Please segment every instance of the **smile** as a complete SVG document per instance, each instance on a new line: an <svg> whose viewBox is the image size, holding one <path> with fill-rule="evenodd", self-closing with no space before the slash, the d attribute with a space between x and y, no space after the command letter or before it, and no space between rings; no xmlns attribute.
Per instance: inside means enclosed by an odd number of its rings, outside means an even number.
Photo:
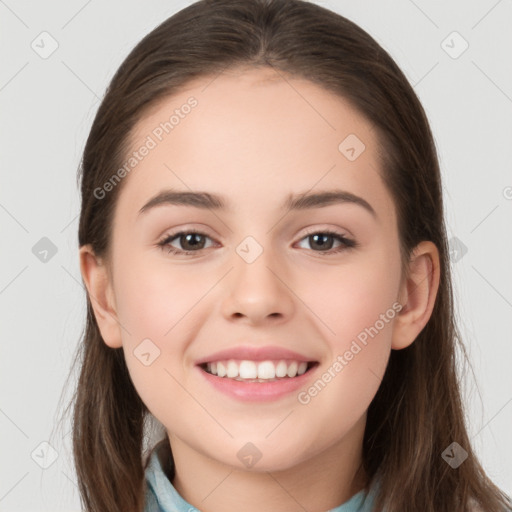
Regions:
<svg viewBox="0 0 512 512"><path fill-rule="evenodd" d="M237 400L253 402L258 401L272 401L294 395L310 381L314 376L319 365L318 361L274 360L264 360L258 361L246 359L228 359L203 363L196 366L207 383L221 393Z"/></svg>
<svg viewBox="0 0 512 512"><path fill-rule="evenodd" d="M208 373L223 378L232 379L243 382L272 382L277 380L294 378L303 375L316 363L312 362L289 360L267 360L261 361L228 359L220 361L210 362L205 363L200 367Z"/></svg>

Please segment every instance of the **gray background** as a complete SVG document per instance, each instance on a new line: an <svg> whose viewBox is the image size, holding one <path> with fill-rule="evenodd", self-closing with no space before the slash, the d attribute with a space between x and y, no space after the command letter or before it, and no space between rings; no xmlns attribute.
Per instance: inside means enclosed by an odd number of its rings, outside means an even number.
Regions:
<svg viewBox="0 0 512 512"><path fill-rule="evenodd" d="M0 436L1 456L0 511L42 511L81 510L71 458L69 424L55 425L63 406L73 389L73 379L60 397L84 321L85 301L78 265L77 235L79 200L75 174L92 119L111 76L134 45L161 21L191 2L181 1L57 1L47 2L0 0L0 31L2 62L0 67L1 137L1 162L0 215L2 243L0 274L1 341ZM474 371L465 376L465 397L471 440L491 478L508 493L512 493L512 374L510 367L512 360L512 172L512 4L511 0L453 1L333 1L316 1L356 22L390 52L413 85L428 114L436 140L443 173L447 223L451 244L458 318ZM42 237L50 239L57 252L42 261ZM45 59L39 53L50 50L53 38L59 47ZM466 40L470 47L459 55ZM52 36L39 36L44 30Z"/></svg>

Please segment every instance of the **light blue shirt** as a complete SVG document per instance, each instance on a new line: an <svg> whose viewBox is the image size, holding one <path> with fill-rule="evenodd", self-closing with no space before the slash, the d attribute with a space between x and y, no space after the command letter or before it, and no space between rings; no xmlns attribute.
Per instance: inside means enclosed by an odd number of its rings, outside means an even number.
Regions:
<svg viewBox="0 0 512 512"><path fill-rule="evenodd" d="M166 442L160 442L152 453L145 472L145 476L147 484L147 490L144 512L198 512L198 510L182 498L170 481L163 469L166 459L169 455ZM326 512L371 512L374 499L375 492L372 488L368 494L363 489L344 503Z"/></svg>

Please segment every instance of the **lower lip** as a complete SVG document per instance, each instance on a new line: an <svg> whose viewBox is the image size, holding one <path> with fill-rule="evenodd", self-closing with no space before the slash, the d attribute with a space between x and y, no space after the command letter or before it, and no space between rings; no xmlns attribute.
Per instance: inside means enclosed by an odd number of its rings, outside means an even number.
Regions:
<svg viewBox="0 0 512 512"><path fill-rule="evenodd" d="M275 400L295 392L307 382L316 368L316 365L303 374L292 378L284 378L279 380L268 382L244 382L225 377L219 377L205 371L201 368L197 367L206 380L213 386L220 391L234 398L246 401L268 401Z"/></svg>

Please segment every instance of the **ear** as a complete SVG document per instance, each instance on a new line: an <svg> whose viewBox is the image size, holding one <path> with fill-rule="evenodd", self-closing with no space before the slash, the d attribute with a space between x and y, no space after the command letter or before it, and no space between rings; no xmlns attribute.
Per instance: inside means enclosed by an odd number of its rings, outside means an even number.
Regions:
<svg viewBox="0 0 512 512"><path fill-rule="evenodd" d="M89 297L102 338L107 345L112 348L120 348L122 344L120 325L117 316L112 284L106 263L95 255L90 245L85 245L80 248L79 254L81 274L87 289Z"/></svg>
<svg viewBox="0 0 512 512"><path fill-rule="evenodd" d="M440 278L439 253L434 243L430 241L423 241L413 249L409 264L410 272L401 285L399 299L402 308L395 318L392 341L392 349L400 350L411 345L427 323L431 315L437 294Z"/></svg>

